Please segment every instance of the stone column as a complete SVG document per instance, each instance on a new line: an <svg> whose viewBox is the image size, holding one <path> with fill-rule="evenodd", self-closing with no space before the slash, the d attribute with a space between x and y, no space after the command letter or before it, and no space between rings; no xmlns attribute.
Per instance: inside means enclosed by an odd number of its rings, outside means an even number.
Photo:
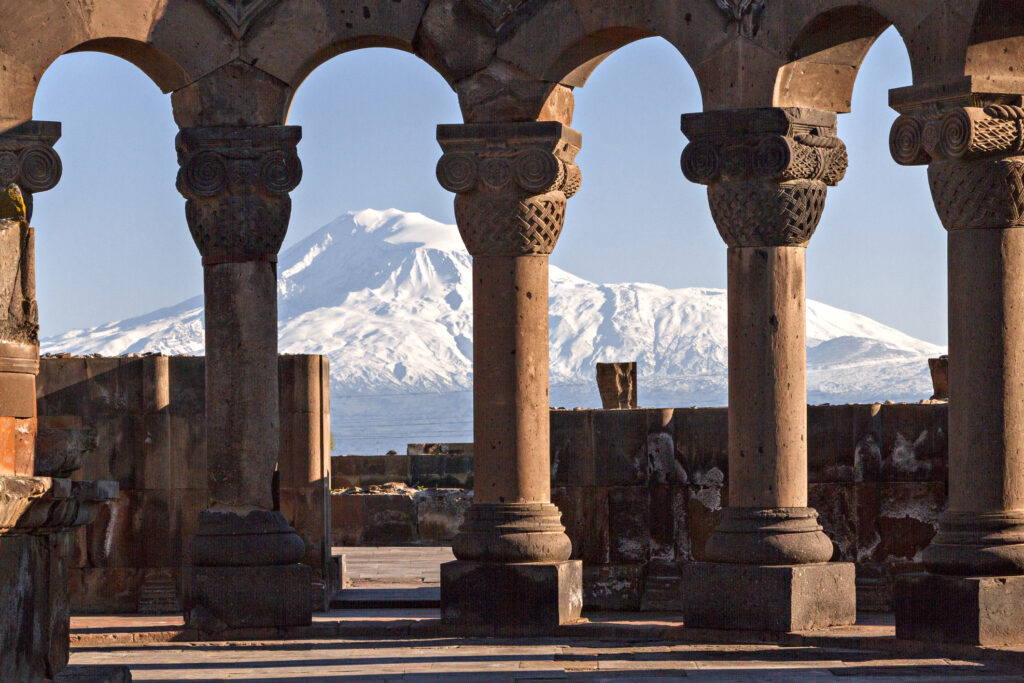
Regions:
<svg viewBox="0 0 1024 683"><path fill-rule="evenodd" d="M561 232L567 201L580 186L580 173L573 160L582 143L578 132L553 121L520 123L445 125L438 127L438 139L444 151L436 172L441 185L456 194L455 209L459 230L473 258L474 297L474 502L452 546L458 561L442 565L442 616L447 621L508 631L547 627L577 621L582 605L581 562L569 560L572 545L563 528L558 509L550 502L548 308L548 259Z"/></svg>
<svg viewBox="0 0 1024 683"><path fill-rule="evenodd" d="M302 132L295 126L182 128L177 141L180 166L178 189L187 198L186 213L190 231L203 257L206 331L206 428L210 507L201 514L191 549L193 571L185 609L188 625L205 630L261 626L294 626L311 622L310 567L300 564L305 545L273 506L271 484L280 449L278 391L276 260L287 229L291 207L289 194L301 179L301 166L295 149Z"/></svg>
<svg viewBox="0 0 1024 683"><path fill-rule="evenodd" d="M714 112L683 116L682 127L690 142L681 159L685 176L693 182L708 185L708 196L715 224L728 246L729 436L728 506L706 546L708 563L693 563L686 568L687 624L701 627L779 631L801 630L851 623L855 620L854 567L849 563L828 563L834 551L807 499L805 249L822 215L828 185L838 184L847 166L846 146L835 136L836 114L816 110L775 108Z"/></svg>
<svg viewBox="0 0 1024 683"><path fill-rule="evenodd" d="M34 194L51 189L59 182L62 172L61 160L52 147L61 136L61 124L56 122L30 121L0 135L0 426L4 433L19 433L23 438L6 440L0 443L0 474L36 475L34 463L34 444L36 432L36 376L38 372L39 342L38 310L35 295L34 229L30 225Z"/></svg>
<svg viewBox="0 0 1024 683"><path fill-rule="evenodd" d="M914 103L894 124L890 138L892 155L901 165L927 165L933 199L948 237L949 373L949 461L948 506L940 521L939 531L922 555L929 573L901 577L896 584L897 637L991 645L1024 643L1024 228L1024 107L1004 105L982 106L987 98L972 94L936 103Z"/></svg>

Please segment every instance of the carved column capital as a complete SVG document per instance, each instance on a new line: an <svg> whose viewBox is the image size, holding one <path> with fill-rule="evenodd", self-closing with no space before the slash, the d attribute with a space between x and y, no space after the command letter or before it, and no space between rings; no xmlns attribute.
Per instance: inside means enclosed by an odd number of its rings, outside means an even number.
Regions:
<svg viewBox="0 0 1024 683"><path fill-rule="evenodd" d="M302 167L295 148L301 137L301 128L294 126L270 126L266 127L202 127L181 129L176 141L180 169L177 180L178 191L187 199L186 216L192 236L203 257L204 265L257 261L275 261L287 230L291 208L290 193L301 181Z"/></svg>
<svg viewBox="0 0 1024 683"><path fill-rule="evenodd" d="M438 127L438 139L444 153L437 165L437 179L444 188L457 194L455 201L456 221L467 248L473 256L493 255L510 256L551 254L563 227L567 199L580 188L581 172L573 161L581 146L579 133L557 122L526 122L518 123L443 125Z"/></svg>
<svg viewBox="0 0 1024 683"><path fill-rule="evenodd" d="M691 142L683 151L681 163L684 175L692 182L707 185L711 210L719 232L730 247L774 246L805 246L816 228L823 211L828 185L834 186L844 177L848 162L845 144L836 135L836 117L834 113L810 109L768 108L709 112L682 116L682 129Z"/></svg>
<svg viewBox="0 0 1024 683"><path fill-rule="evenodd" d="M1024 227L1024 107L1011 104L985 104L975 96L969 106L935 102L916 107L898 118L892 128L889 141L892 157L901 165L929 165L929 180L934 202L944 227L951 230Z"/></svg>
<svg viewBox="0 0 1024 683"><path fill-rule="evenodd" d="M62 177L62 161L53 147L62 135L60 122L38 121L29 121L0 134L0 189L15 183L20 191L25 205L24 216L0 215L0 219L31 221L33 194L53 189Z"/></svg>

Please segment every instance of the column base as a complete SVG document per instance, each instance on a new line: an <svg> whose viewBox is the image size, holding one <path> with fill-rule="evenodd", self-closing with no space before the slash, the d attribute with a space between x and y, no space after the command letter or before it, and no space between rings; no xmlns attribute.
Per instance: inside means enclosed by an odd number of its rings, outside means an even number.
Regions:
<svg viewBox="0 0 1024 683"><path fill-rule="evenodd" d="M982 577L960 577L922 573L902 575L896 579L894 600L897 639L993 646L1024 644L1024 576Z"/></svg>
<svg viewBox="0 0 1024 683"><path fill-rule="evenodd" d="M687 627L733 630L780 632L811 630L853 624L856 620L855 568L853 563L825 563L802 565L771 566L694 562L683 566L683 585L685 589L684 622Z"/></svg>
<svg viewBox="0 0 1024 683"><path fill-rule="evenodd" d="M534 633L580 620L582 605L582 562L577 559L557 562L517 563L513 564L458 561L441 564L441 615L444 622L474 628L482 628L496 635L513 635Z"/></svg>
<svg viewBox="0 0 1024 683"><path fill-rule="evenodd" d="M185 627L206 631L220 631L239 628L304 626L312 623L312 603L310 589L312 578L312 568L302 564L267 566L193 567L189 589L185 601Z"/></svg>

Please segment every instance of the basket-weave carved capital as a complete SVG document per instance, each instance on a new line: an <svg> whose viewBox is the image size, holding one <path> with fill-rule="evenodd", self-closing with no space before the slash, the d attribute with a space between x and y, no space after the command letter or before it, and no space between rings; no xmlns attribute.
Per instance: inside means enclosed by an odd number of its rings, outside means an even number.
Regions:
<svg viewBox="0 0 1024 683"><path fill-rule="evenodd" d="M9 131L0 134L0 188L5 188L12 184L18 185L25 205L25 221L31 221L33 194L53 189L62 177L62 161L53 146L61 136L61 126L60 122L29 121Z"/></svg>
<svg viewBox="0 0 1024 683"><path fill-rule="evenodd" d="M291 210L290 192L300 183L303 170L295 148L301 137L301 128L290 126L267 127L218 127L181 129L176 142L180 169L177 180L177 188L187 200L186 215L191 233L206 265L252 261L274 261L286 234Z"/></svg>
<svg viewBox="0 0 1024 683"><path fill-rule="evenodd" d="M946 230L1006 228L1024 227L1024 108L1012 105L998 104L983 107L967 106L943 106L935 104L900 116L893 125L890 135L890 152L900 165L929 165L929 181L934 203Z"/></svg>
<svg viewBox="0 0 1024 683"><path fill-rule="evenodd" d="M707 185L712 214L721 235L730 247L803 246L809 241L822 215L828 186L837 184L845 176L848 160L846 146L836 135L834 113L804 109L770 108L714 112L682 116L682 129L691 142L684 150L681 162L684 175L692 182Z"/></svg>
<svg viewBox="0 0 1024 683"><path fill-rule="evenodd" d="M520 123L448 125L438 126L438 139L444 152L437 166L437 179L444 188L456 194L455 210L458 227L469 252L475 256L511 256L551 254L563 227L567 200L580 188L581 172L573 161L580 148L581 140L577 132L553 121Z"/></svg>

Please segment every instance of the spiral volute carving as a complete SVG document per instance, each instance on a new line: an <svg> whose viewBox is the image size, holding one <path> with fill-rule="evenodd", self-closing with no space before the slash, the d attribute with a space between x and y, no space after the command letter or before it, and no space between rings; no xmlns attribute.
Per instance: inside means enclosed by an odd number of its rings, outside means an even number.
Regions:
<svg viewBox="0 0 1024 683"><path fill-rule="evenodd" d="M185 128L179 134L177 143L180 167L177 183L179 191L187 198L186 214L193 237L207 265L258 260L274 261L286 233L291 207L289 193L300 183L303 168L295 150L302 133L297 127L276 127L212 128Z"/></svg>

